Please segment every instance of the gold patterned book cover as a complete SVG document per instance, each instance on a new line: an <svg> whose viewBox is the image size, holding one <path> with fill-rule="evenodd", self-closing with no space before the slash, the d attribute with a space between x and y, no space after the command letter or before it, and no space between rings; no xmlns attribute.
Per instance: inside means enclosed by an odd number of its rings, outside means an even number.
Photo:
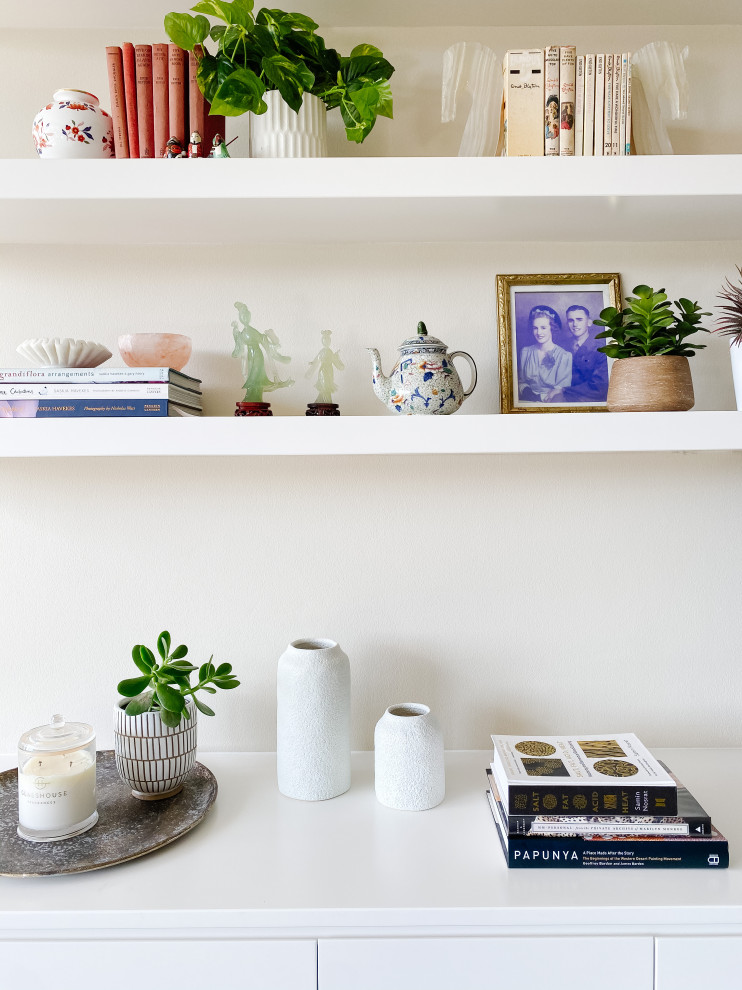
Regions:
<svg viewBox="0 0 742 990"><path fill-rule="evenodd" d="M507 803L509 813L550 814L554 815L615 814L621 815L650 814L675 815L677 807L677 789L675 781L633 733L609 733L597 736L492 736L494 747L493 771L499 791Z"/></svg>

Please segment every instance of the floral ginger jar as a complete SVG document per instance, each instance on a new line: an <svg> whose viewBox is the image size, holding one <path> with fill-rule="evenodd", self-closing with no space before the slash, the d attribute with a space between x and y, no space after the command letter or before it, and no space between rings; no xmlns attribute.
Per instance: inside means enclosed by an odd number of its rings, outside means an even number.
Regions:
<svg viewBox="0 0 742 990"><path fill-rule="evenodd" d="M463 351L448 352L446 344L437 338L428 336L425 323L419 322L416 336L405 340L399 348L400 358L389 377L382 373L379 351L375 348L367 348L371 354L373 365L373 386L375 394L391 411L406 414L424 414L443 415L455 412L475 388L477 379L476 366L471 356ZM468 362L471 372L471 386L465 392L460 378L453 364L453 359L458 356L462 357Z"/></svg>
<svg viewBox="0 0 742 990"><path fill-rule="evenodd" d="M115 157L113 122L111 116L99 106L98 97L81 90L63 89L55 92L51 100L36 116L33 123L33 140L38 157L46 159L98 159Z"/></svg>

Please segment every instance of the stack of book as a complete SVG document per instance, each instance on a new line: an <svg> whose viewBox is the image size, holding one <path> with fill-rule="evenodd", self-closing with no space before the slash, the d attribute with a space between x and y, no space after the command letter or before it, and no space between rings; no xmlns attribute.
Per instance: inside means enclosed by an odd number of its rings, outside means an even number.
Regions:
<svg viewBox="0 0 742 990"><path fill-rule="evenodd" d="M200 91L196 81L197 65L194 55L172 44L135 45L125 42L122 47L111 46L106 47L111 108L116 158L162 158L165 154L168 140L174 137L184 149L191 134L196 131L204 142L204 157L210 149L215 133L224 134L224 116L210 114L210 107Z"/></svg>
<svg viewBox="0 0 742 990"><path fill-rule="evenodd" d="M0 368L0 418L68 418L197 416L202 414L201 381L174 370L166 368L101 367L97 368Z"/></svg>
<svg viewBox="0 0 742 990"><path fill-rule="evenodd" d="M552 46L545 49L507 51L503 66L503 118L501 132L501 149L506 156L622 156L631 154L631 53L590 54L577 56L575 46Z"/></svg>
<svg viewBox="0 0 742 990"><path fill-rule="evenodd" d="M487 797L508 868L548 867L553 868L616 867L637 868L726 868L729 864L728 841L715 829L707 813L664 764L654 758L633 734L569 737L554 736L493 736L494 756L488 775Z"/></svg>

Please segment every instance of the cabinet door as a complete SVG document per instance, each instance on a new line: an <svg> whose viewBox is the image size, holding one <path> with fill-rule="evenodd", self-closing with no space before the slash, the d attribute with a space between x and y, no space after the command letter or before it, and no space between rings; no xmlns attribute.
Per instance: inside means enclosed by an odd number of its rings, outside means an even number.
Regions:
<svg viewBox="0 0 742 990"><path fill-rule="evenodd" d="M0 941L0 985L7 990L14 990L44 984L41 973L54 974L50 984L77 990L131 990L137 986L151 990L158 987L216 987L220 990L316 990L316 941L225 940L77 941L40 939L35 941ZM64 982L59 984L60 974L64 974Z"/></svg>
<svg viewBox="0 0 742 990"><path fill-rule="evenodd" d="M557 937L475 938L321 939L318 945L318 990L476 990L544 987L550 990L573 990L577 987L593 986L602 990L653 990L653 941L651 937Z"/></svg>
<svg viewBox="0 0 742 990"><path fill-rule="evenodd" d="M732 936L690 937L678 938L662 937L657 939L656 978L656 990L700 990L707 987L716 990L739 990L742 985L742 937Z"/></svg>

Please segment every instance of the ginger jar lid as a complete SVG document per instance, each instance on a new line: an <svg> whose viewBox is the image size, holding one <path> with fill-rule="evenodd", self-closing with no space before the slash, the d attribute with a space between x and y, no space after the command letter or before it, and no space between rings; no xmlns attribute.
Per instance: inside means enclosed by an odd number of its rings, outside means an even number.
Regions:
<svg viewBox="0 0 742 990"><path fill-rule="evenodd" d="M438 352L443 353L447 353L447 345L438 338L428 335L425 323L421 321L418 323L417 336L409 338L403 341L399 348L399 352L403 355L417 353L434 353Z"/></svg>
<svg viewBox="0 0 742 990"><path fill-rule="evenodd" d="M85 723L73 722L67 722L62 715L57 714L52 717L50 723L32 728L22 735L19 741L18 748L26 752L35 753L66 752L87 745L96 738L92 726Z"/></svg>

